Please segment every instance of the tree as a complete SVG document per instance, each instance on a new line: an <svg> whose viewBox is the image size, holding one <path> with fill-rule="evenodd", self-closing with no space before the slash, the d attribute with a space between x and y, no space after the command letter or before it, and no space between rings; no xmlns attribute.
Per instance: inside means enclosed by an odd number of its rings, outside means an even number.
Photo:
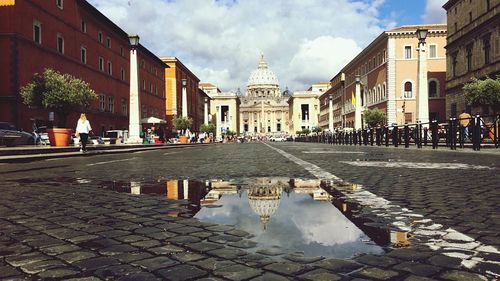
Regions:
<svg viewBox="0 0 500 281"><path fill-rule="evenodd" d="M305 128L301 130L296 132L297 135L308 135L312 132L307 128Z"/></svg>
<svg viewBox="0 0 500 281"><path fill-rule="evenodd" d="M495 113L500 112L500 76L498 76L494 79L488 77L483 80L473 78L471 82L465 84L463 88L466 95L466 100L469 105L474 106L492 107Z"/></svg>
<svg viewBox="0 0 500 281"><path fill-rule="evenodd" d="M364 118L366 123L371 127L376 127L376 126L384 124L386 122L386 118L385 113L379 110L378 108L373 108L375 109L366 109L364 112Z"/></svg>
<svg viewBox="0 0 500 281"><path fill-rule="evenodd" d="M192 123L192 119L187 117L177 117L172 120L172 122L174 127L178 130L181 130L183 134L185 131L186 130L191 127Z"/></svg>
<svg viewBox="0 0 500 281"><path fill-rule="evenodd" d="M314 127L312 130L312 132L316 133L320 133L324 130L320 127Z"/></svg>
<svg viewBox="0 0 500 281"><path fill-rule="evenodd" d="M215 135L216 133L216 126L214 124L210 123L206 124L202 124L200 128L200 130L201 132L209 134L212 133L212 135Z"/></svg>
<svg viewBox="0 0 500 281"><path fill-rule="evenodd" d="M66 127L67 118L70 113L76 111L84 111L89 108L92 102L98 98L97 94L90 88L89 84L69 74L62 74L52 69L46 69L42 74L35 73L31 82L21 88L20 93L23 99L24 104L31 106L35 106L42 107L49 110L54 111L58 118L58 127Z"/></svg>

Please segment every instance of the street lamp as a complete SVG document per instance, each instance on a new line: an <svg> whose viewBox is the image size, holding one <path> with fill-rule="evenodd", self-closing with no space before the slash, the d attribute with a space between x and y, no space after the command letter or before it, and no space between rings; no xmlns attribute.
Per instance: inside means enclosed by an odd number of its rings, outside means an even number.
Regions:
<svg viewBox="0 0 500 281"><path fill-rule="evenodd" d="M208 123L208 98L205 97L204 100L204 124L207 125Z"/></svg>
<svg viewBox="0 0 500 281"><path fill-rule="evenodd" d="M362 128L361 104L361 82L360 75L355 75L355 104L354 102L355 112L354 129L358 130Z"/></svg>
<svg viewBox="0 0 500 281"><path fill-rule="evenodd" d="M182 85L182 117L188 117L187 99L187 81L186 79L182 79L181 81Z"/></svg>
<svg viewBox="0 0 500 281"><path fill-rule="evenodd" d="M329 98L329 125L328 127L330 132L333 132L333 107L332 103L333 99L332 95L329 95L328 100Z"/></svg>
<svg viewBox="0 0 500 281"><path fill-rule="evenodd" d="M425 45L425 41L428 33L428 29L417 29L416 33L419 41L418 50L418 91L416 104L417 116L417 122L424 123L424 127L428 127L429 118L428 95L428 88L427 65L427 58Z"/></svg>
<svg viewBox="0 0 500 281"><path fill-rule="evenodd" d="M129 136L127 140L128 143L142 143L142 139L140 137L140 106L139 83L138 77L137 54L137 48L139 45L139 35L130 35L129 40L131 48L130 53L130 71L129 94L130 103L129 116Z"/></svg>

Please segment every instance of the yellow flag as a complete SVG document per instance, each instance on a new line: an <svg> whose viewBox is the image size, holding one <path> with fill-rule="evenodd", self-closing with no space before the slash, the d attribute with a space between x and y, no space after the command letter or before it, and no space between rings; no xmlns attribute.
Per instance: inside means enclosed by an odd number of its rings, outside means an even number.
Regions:
<svg viewBox="0 0 500 281"><path fill-rule="evenodd" d="M14 6L15 4L15 0L0 0L0 6Z"/></svg>
<svg viewBox="0 0 500 281"><path fill-rule="evenodd" d="M357 104L356 103L355 96L355 94L353 90L351 98L352 104L353 105Z"/></svg>

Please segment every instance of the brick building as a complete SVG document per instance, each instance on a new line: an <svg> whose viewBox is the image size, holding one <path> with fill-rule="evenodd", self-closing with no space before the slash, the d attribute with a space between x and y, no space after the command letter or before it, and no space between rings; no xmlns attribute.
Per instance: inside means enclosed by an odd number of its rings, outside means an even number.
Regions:
<svg viewBox="0 0 500 281"><path fill-rule="evenodd" d="M474 77L480 79L484 78L488 76L492 78L500 74L500 0L449 0L443 7L447 12L447 17L448 35L446 48L447 58L446 91L447 95L446 104L446 111L448 116L455 116L465 109L469 112L471 109L467 107L464 94L462 90L464 84L470 81ZM487 114L490 112L482 112Z"/></svg>
<svg viewBox="0 0 500 281"><path fill-rule="evenodd" d="M87 109L88 117L97 135L108 129L128 129L130 64L129 63L130 45L127 33L111 21L85 0L47 1L17 0L0 7L0 66L0 121L8 121L26 130L30 130L34 119L41 126L48 122L49 111L38 108L29 108L23 104L19 91L21 87L29 83L34 73L43 72L45 68L52 68L62 73L68 73L87 82L100 97ZM166 65L157 57L141 45L138 54L142 112L142 116L154 116L163 118L165 111L164 69ZM67 127L75 127L79 112L73 112L69 117Z"/></svg>

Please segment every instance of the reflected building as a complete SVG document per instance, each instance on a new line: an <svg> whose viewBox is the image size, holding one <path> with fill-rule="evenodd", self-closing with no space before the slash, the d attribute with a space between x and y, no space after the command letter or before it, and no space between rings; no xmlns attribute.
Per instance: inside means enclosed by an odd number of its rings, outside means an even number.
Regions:
<svg viewBox="0 0 500 281"><path fill-rule="evenodd" d="M236 185L235 184L228 181L211 181L210 184L210 191L200 200L200 204L201 206L210 205L215 203L225 194L236 194L239 192L240 188Z"/></svg>
<svg viewBox="0 0 500 281"><path fill-rule="evenodd" d="M287 95L288 91L281 93L279 83L276 75L269 67L263 55L262 55L259 63L257 69L252 72L248 80L246 91L243 97L241 97L240 113L240 133L247 135L265 135L288 134L288 115L289 109L287 101L288 97Z"/></svg>
<svg viewBox="0 0 500 281"><path fill-rule="evenodd" d="M260 217L260 221L264 230L265 230L269 221L271 215L275 213L279 206L280 201L283 191L283 187L288 184L278 180L263 179L259 181L254 185L250 186L248 190L248 198L251 209Z"/></svg>

